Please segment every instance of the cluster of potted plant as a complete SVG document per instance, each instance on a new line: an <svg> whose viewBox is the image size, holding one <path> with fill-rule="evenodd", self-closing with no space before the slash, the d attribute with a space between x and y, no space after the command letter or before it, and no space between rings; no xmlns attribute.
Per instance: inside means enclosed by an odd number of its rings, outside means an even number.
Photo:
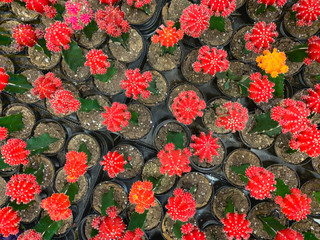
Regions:
<svg viewBox="0 0 320 240"><path fill-rule="evenodd" d="M0 140L0 239L37 240L63 239L112 240L183 239L211 240L240 239L312 240L320 239L320 223L315 219L320 213L320 132L318 128L320 109L320 39L317 35L320 29L320 0L300 0L292 4L284 0L273 1L261 0L236 1L232 0L202 0L195 3L188 0L0 0L0 60L0 89L1 97Z"/></svg>

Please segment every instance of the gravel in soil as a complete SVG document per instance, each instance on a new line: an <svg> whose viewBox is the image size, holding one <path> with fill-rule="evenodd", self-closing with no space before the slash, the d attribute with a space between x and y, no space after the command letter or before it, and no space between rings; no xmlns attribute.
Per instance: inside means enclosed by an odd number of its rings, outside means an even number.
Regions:
<svg viewBox="0 0 320 240"><path fill-rule="evenodd" d="M164 101L166 98L168 94L168 84L165 78L160 72L153 70L151 71L150 71L152 75L152 81L155 81L156 89L157 93L150 92L150 94L148 98L145 98L141 97L141 95L138 96L138 101L149 107L155 106L156 105Z"/></svg>
<svg viewBox="0 0 320 240"><path fill-rule="evenodd" d="M79 190L77 194L76 194L73 202L75 203L81 200L87 192L88 190L88 181L84 174L83 176L82 174L77 180L76 182L77 182L79 186ZM66 184L68 183L66 177L67 179L67 176L65 170L61 168L62 169L59 169L56 175L56 176L54 184L55 189L59 192L61 192Z"/></svg>
<svg viewBox="0 0 320 240"><path fill-rule="evenodd" d="M186 0L173 0L169 3L166 3L162 10L162 17L165 24L168 20L171 20L175 22L178 22L182 14L183 10L192 4L190 1Z"/></svg>
<svg viewBox="0 0 320 240"><path fill-rule="evenodd" d="M274 145L275 151L278 157L279 157L284 161L291 164L300 164L305 161L308 157L309 156L305 153L299 151L292 153L286 153L289 148L289 142L291 138L291 134L289 133L285 133L287 134L281 134L277 136L276 140Z"/></svg>
<svg viewBox="0 0 320 240"><path fill-rule="evenodd" d="M131 145L127 144L120 144L112 149L112 151L116 151L120 154L129 154L127 155L131 157L131 159L129 162L131 166L131 168L126 168L124 172L118 174L117 177L124 179L128 179L133 178L140 175L143 165L144 161L142 153L135 147Z"/></svg>
<svg viewBox="0 0 320 240"><path fill-rule="evenodd" d="M200 49L195 49L188 53L185 57L182 64L181 69L183 76L190 82L196 84L204 84L208 82L212 79L213 79L213 76L208 73L209 74L205 74L203 71L197 72L193 69L193 64L198 60L199 50Z"/></svg>
<svg viewBox="0 0 320 240"><path fill-rule="evenodd" d="M223 230L223 226L221 225L208 225L204 230L205 236L206 234L206 239L214 239L224 240L228 240L224 231ZM212 237L213 235L213 238Z"/></svg>
<svg viewBox="0 0 320 240"><path fill-rule="evenodd" d="M93 220L97 217L99 217L99 215L95 214L87 216L85 221L84 228L85 238L86 236L87 240L92 238L91 236L92 228L93 230L92 224Z"/></svg>
<svg viewBox="0 0 320 240"><path fill-rule="evenodd" d="M315 61L310 64L311 65L306 65L303 72L303 80L305 84L309 87L313 87L317 84L319 84L319 80L316 77L320 75L320 63L319 63Z"/></svg>
<svg viewBox="0 0 320 240"><path fill-rule="evenodd" d="M257 155L250 151L246 149L239 148L230 153L226 159L224 165L224 170L227 180L231 183L235 185L243 187L247 184L240 178L239 174L236 173L231 170L231 166L240 166L244 164L250 164L250 166L256 166L260 167L261 165L260 159L259 159Z"/></svg>
<svg viewBox="0 0 320 240"><path fill-rule="evenodd" d="M118 42L112 42L112 40L109 40L108 45L111 52L114 57L118 60L126 63L133 62L138 59L143 49L143 42L142 37L136 30L131 28L129 31L128 50L127 50Z"/></svg>
<svg viewBox="0 0 320 240"><path fill-rule="evenodd" d="M320 27L320 20L315 21L311 26L307 27L308 26L299 27L296 22L296 21L290 18L291 11L286 11L288 12L284 15L283 22L283 26L288 33L290 34L294 37L300 39L305 39L309 38L314 35L319 31Z"/></svg>
<svg viewBox="0 0 320 240"><path fill-rule="evenodd" d="M153 177L153 178L157 179L161 178L160 182L156 189L154 190L155 194L162 194L168 191L174 186L176 179L176 175L170 176L167 174L163 175L160 171L161 163L159 159L157 158L153 158L145 163L145 164L142 171L141 177L143 181L147 181L149 177Z"/></svg>
<svg viewBox="0 0 320 240"><path fill-rule="evenodd" d="M0 67L4 68L4 69L8 74L8 72L13 73L14 73L14 65L12 61L8 58L2 55L0 55Z"/></svg>
<svg viewBox="0 0 320 240"><path fill-rule="evenodd" d="M307 218L309 219L302 220L298 222L294 222L291 226L292 229L297 231L301 233L304 233L309 231L314 234L317 239L320 239L320 225L311 218Z"/></svg>
<svg viewBox="0 0 320 240"><path fill-rule="evenodd" d="M49 57L42 51L35 49L35 47L29 47L28 49L28 53L31 63L36 67L41 70L48 70L54 67L60 62L61 56L61 52L52 52L52 54L51 58Z"/></svg>
<svg viewBox="0 0 320 240"><path fill-rule="evenodd" d="M34 221L39 215L41 210L41 199L39 195L35 195L35 200L33 200L33 203L27 208L23 210L19 210L18 214L21 218L21 222L26 223L30 223Z"/></svg>
<svg viewBox="0 0 320 240"><path fill-rule="evenodd" d="M171 70L175 68L180 64L182 52L180 46L178 45L173 55L169 53L162 54L160 43L154 44L156 43L151 42L148 53L148 61L151 66L155 69L159 71L167 71Z"/></svg>
<svg viewBox="0 0 320 240"><path fill-rule="evenodd" d="M249 133L254 127L256 123L255 119L255 115L251 114L250 115L245 127L241 132L240 130L240 135L242 138L243 142L247 145L252 148L259 149L263 149L267 148L272 145L273 141L274 143L274 138L270 137L269 136L265 134L255 133Z"/></svg>
<svg viewBox="0 0 320 240"><path fill-rule="evenodd" d="M6 186L7 184L5 180L0 176L0 207L5 204L5 203L8 198L5 193L6 193Z"/></svg>
<svg viewBox="0 0 320 240"><path fill-rule="evenodd" d="M88 39L82 31L80 32L75 33L75 38L79 45L88 49L98 48L105 40L107 36L106 32L99 29L95 32L94 32L91 39Z"/></svg>
<svg viewBox="0 0 320 240"><path fill-rule="evenodd" d="M279 7L275 4L273 5L275 9L274 11L267 10L260 14L257 14L257 11L261 5L257 2L259 1L252 0L248 0L246 8L247 10L248 15L256 22L263 21L267 23L273 22L277 20L281 15L282 9L282 7Z"/></svg>
<svg viewBox="0 0 320 240"><path fill-rule="evenodd" d="M319 215L320 213L320 204L316 199L314 195L314 192L319 192L320 190L320 180L319 178L315 178L308 181L301 186L301 192L307 195L307 197L311 199L311 207L310 209L311 215Z"/></svg>
<svg viewBox="0 0 320 240"><path fill-rule="evenodd" d="M94 190L93 194L92 203L94 210L101 214L102 200L102 196L106 193L112 188L114 189L114 200L117 204L117 213L119 214L124 210L126 209L128 202L128 196L124 188L120 185L114 182L109 182L105 181L107 182L102 182L97 185Z"/></svg>
<svg viewBox="0 0 320 240"><path fill-rule="evenodd" d="M19 100L20 101L26 103L34 103L40 100L38 97L32 94L32 89L29 90L21 94L17 93L16 96ZM36 79L43 75L39 70L35 69L29 69L22 72L21 71L21 75L25 76L30 84L31 84L32 86Z"/></svg>
<svg viewBox="0 0 320 240"><path fill-rule="evenodd" d="M220 189L219 189L215 195L212 204L212 209L214 214L220 219L225 217L224 212L225 214L225 210L228 205L229 200L231 200L234 206L235 211L239 213L240 214L244 213L247 214L250 209L250 201L242 191L236 188L232 187L224 187Z"/></svg>
<svg viewBox="0 0 320 240"><path fill-rule="evenodd" d="M10 3L12 12L15 14L18 19L24 22L28 22L36 20L38 18L39 14L38 12L31 10L30 10L16 2L12 2Z"/></svg>
<svg viewBox="0 0 320 240"><path fill-rule="evenodd" d="M131 6L126 3L128 2L123 2L121 6L121 9L124 13L126 18L130 24L141 24L145 23L150 19L152 18L155 12L156 8L157 5L156 0L152 0L148 5L150 12L150 14L149 15L145 13L142 9L137 9L139 8L134 7L134 5Z"/></svg>
<svg viewBox="0 0 320 240"><path fill-rule="evenodd" d="M250 226L253 230L254 231L252 233L256 236L260 238L267 239L272 239L268 233L263 229L263 225L261 221L258 217L260 215L265 217L269 216L273 217L277 220L283 225L286 226L287 221L285 216L281 211L281 207L273 202L261 202L254 206L249 213L247 219L251 222Z"/></svg>
<svg viewBox="0 0 320 240"><path fill-rule="evenodd" d="M151 206L148 210L146 217L145 223L144 227L146 231L149 231L157 227L161 220L163 214L163 210L161 205L159 201L157 200L155 200L155 206ZM130 219L132 214L135 210L135 206L137 205L131 204L129 202L129 206L127 210L127 214L129 219Z"/></svg>
<svg viewBox="0 0 320 240"><path fill-rule="evenodd" d="M16 103L9 105L5 110L5 116L8 116L17 114L22 113L22 121L24 125L24 127L22 130L10 133L9 136L11 138L15 138L24 139L28 138L31 134L32 129L36 121L35 115L31 109L25 105L23 104Z"/></svg>
<svg viewBox="0 0 320 240"><path fill-rule="evenodd" d="M155 133L154 140L155 146L156 146L158 150L164 149L166 144L167 144L167 138L168 132L183 133L183 139L184 143L183 146L186 147L189 143L188 135L186 131L182 125L177 122L168 122L160 127L158 131L158 132Z"/></svg>
<svg viewBox="0 0 320 240"><path fill-rule="evenodd" d="M134 112L138 114L137 119L137 124L129 121L129 124L120 131L124 138L129 139L139 139L143 137L148 134L151 129L152 125L152 118L151 113L148 108L141 104L131 103L132 104L128 104L128 109L131 113Z"/></svg>
<svg viewBox="0 0 320 240"><path fill-rule="evenodd" d="M110 107L111 105L110 101L106 96L100 95L94 95L86 97L83 99L97 100L97 101L101 108L100 110L93 110L89 112L79 111L77 111L77 115L80 123L83 128L94 131L97 130L101 129L105 126L101 123L105 120L104 119L101 115L105 110L103 109L107 106Z"/></svg>
<svg viewBox="0 0 320 240"><path fill-rule="evenodd" d="M196 207L197 209L202 207L206 205L209 201L213 193L213 188L211 184L211 183L206 176L200 173L196 172L191 172L182 176L179 180L176 186L176 188L181 188L187 191L189 191L193 188L195 188L195 190L192 194L196 202Z"/></svg>
<svg viewBox="0 0 320 240"><path fill-rule="evenodd" d="M29 162L25 165L23 167L24 170L30 168L38 170L39 169L41 164L43 164L44 168L43 169L43 179L41 184L40 185L42 189L43 189L50 186L51 187L52 186L55 172L55 169L53 164L50 160L50 159L43 155L35 155L28 158Z"/></svg>
<svg viewBox="0 0 320 240"><path fill-rule="evenodd" d="M89 163L88 162L88 167L89 169L95 165L98 161L100 157L101 153L101 149L99 144L96 139L89 135L84 133L78 133L80 134L73 135L70 139L67 145L67 151L79 151L79 148L82 142L84 143L91 154L91 159Z"/></svg>
<svg viewBox="0 0 320 240"><path fill-rule="evenodd" d="M117 70L109 82L103 82L95 78L93 74L94 81L94 85L95 84L98 90L105 94L110 95L114 95L119 93L123 91L123 90L121 87L120 82L126 78L125 76L126 66L118 61L112 61L114 64L114 66Z"/></svg>
<svg viewBox="0 0 320 240"><path fill-rule="evenodd" d="M48 154L54 154L61 150L64 145L66 138L66 133L63 127L59 124L55 122L46 121L44 122L39 122L35 127L34 132L34 136L37 137L43 134L48 133L51 137L56 138L59 140L55 142L51 144L50 143L49 150L48 150L43 153Z"/></svg>
<svg viewBox="0 0 320 240"><path fill-rule="evenodd" d="M20 24L18 21L12 20L8 20L10 21L6 21L0 24L0 28L4 30L2 31L7 31L12 37L13 31L13 29L19 25ZM0 45L0 50L7 54L15 54L19 52L19 51L16 47L17 42L16 41L13 37L10 45Z"/></svg>

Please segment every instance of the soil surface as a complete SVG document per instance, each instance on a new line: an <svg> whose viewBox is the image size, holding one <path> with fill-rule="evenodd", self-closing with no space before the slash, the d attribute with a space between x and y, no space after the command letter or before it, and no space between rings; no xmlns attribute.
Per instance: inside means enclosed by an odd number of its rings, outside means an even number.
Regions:
<svg viewBox="0 0 320 240"><path fill-rule="evenodd" d="M320 179L318 178L316 179L312 179L308 181L301 186L301 192L307 195L307 197L311 199L311 207L310 209L311 215L319 215L320 213L320 204L316 199L314 195L314 192L316 192L320 191Z"/></svg>
<svg viewBox="0 0 320 240"><path fill-rule="evenodd" d="M126 3L128 2L123 2L121 6L121 9L125 14L126 19L128 20L130 24L141 24L146 23L151 17L152 19L154 12L155 14L156 7L157 5L156 0L152 0L148 5L149 9L150 9L150 13L149 15L145 13L142 9L137 9L139 8L134 7L134 5L131 6Z"/></svg>
<svg viewBox="0 0 320 240"><path fill-rule="evenodd" d="M257 1L253 0L248 0L246 8L248 15L256 22L263 21L267 23L273 22L279 18L281 14L282 10L282 7L279 7L275 4L273 5L275 9L275 11L271 11L267 9L266 11L260 14L257 14L257 10L260 6L260 5Z"/></svg>
<svg viewBox="0 0 320 240"><path fill-rule="evenodd" d="M28 103L34 103L38 101L40 101L39 100L38 96L33 95L31 89L21 94L17 93L16 96L21 102ZM21 71L21 75L25 76L30 84L31 84L32 86L36 79L43 75L39 70L35 69L29 69L22 72Z"/></svg>

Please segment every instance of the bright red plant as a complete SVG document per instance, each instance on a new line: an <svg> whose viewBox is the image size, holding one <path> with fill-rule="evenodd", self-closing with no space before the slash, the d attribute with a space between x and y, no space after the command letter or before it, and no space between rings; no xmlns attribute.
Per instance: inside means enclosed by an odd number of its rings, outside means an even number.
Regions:
<svg viewBox="0 0 320 240"><path fill-rule="evenodd" d="M111 107L106 106L105 108L106 112L101 114L103 118L105 118L104 122L103 120L103 125L106 125L108 130L112 132L122 131L121 130L122 128L127 126L131 117L131 113L128 110L126 105L116 102L114 102Z"/></svg>
<svg viewBox="0 0 320 240"><path fill-rule="evenodd" d="M181 232L183 233L182 240L195 240L193 239L200 240L206 240L206 236L205 233L201 232L198 227L190 223L186 223L188 224L184 224L181 228Z"/></svg>
<svg viewBox="0 0 320 240"><path fill-rule="evenodd" d="M203 110L205 109L206 105L204 100L200 100L200 99L197 95L197 93L191 90L189 91L184 91L180 92L178 96L174 99L174 101L172 105L173 114L179 122L183 123L187 125L191 124L193 121L197 116L202 117L203 115Z"/></svg>
<svg viewBox="0 0 320 240"><path fill-rule="evenodd" d="M126 79L122 80L120 84L122 88L127 91L125 93L127 97L133 97L133 99L137 99L140 94L144 98L148 98L150 94L150 91L146 89L149 87L149 82L153 81L152 80L152 77L151 72L147 71L142 74L141 74L139 69L137 68L135 69L128 69L125 74L126 78Z"/></svg>
<svg viewBox="0 0 320 240"><path fill-rule="evenodd" d="M57 2L57 0L22 0L26 3L26 7L31 10L35 11L41 14L45 14L48 18L52 18L56 16L56 10L54 7L54 6Z"/></svg>
<svg viewBox="0 0 320 240"><path fill-rule="evenodd" d="M99 216L94 219L92 223L92 227L100 232L93 238L89 239L91 240L114 239L119 239L121 238L123 234L125 229L125 225L123 222L122 218L117 215L117 208L113 206L114 207L109 207L106 211L106 216Z"/></svg>
<svg viewBox="0 0 320 240"><path fill-rule="evenodd" d="M308 95L305 95L301 96L301 99L305 101L307 106L313 114L314 113L319 113L320 115L320 84L316 84L314 90L310 88L309 90L308 88Z"/></svg>
<svg viewBox="0 0 320 240"><path fill-rule="evenodd" d="M248 110L240 104L236 102L232 102L230 101L225 103L221 106L216 109L217 118L216 121L216 125L219 127L223 127L227 130L229 130L229 128L232 132L239 131L240 131L244 129L247 121L248 121Z"/></svg>
<svg viewBox="0 0 320 240"><path fill-rule="evenodd" d="M75 30L81 30L86 26L89 24L93 17L93 11L89 3L85 0L68 0L65 5L66 10L66 14L64 15L64 19L67 24L71 25L71 27Z"/></svg>
<svg viewBox="0 0 320 240"><path fill-rule="evenodd" d="M126 33L130 30L130 26L128 22L124 19L124 12L121 11L119 7L114 7L111 5L107 5L104 10L98 10L95 15L95 19L97 24L100 29L106 31L107 34L111 36L116 38L121 36L121 34Z"/></svg>
<svg viewBox="0 0 320 240"><path fill-rule="evenodd" d="M37 232L33 229L29 229L31 230L28 230L23 233L19 236L17 240L42 240L42 234Z"/></svg>
<svg viewBox="0 0 320 240"><path fill-rule="evenodd" d="M260 4L263 4L267 6L271 6L274 5L272 6L278 5L276 6L281 7L288 1L286 0L258 0L259 5Z"/></svg>
<svg viewBox="0 0 320 240"><path fill-rule="evenodd" d="M210 22L210 18L212 14L212 11L206 7L207 6L194 4L186 8L183 12L180 18L180 22L181 28L186 35L191 36L195 38L199 37L203 32L209 28Z"/></svg>
<svg viewBox="0 0 320 240"><path fill-rule="evenodd" d="M187 192L184 192L183 189L179 188L174 190L173 196L169 198L166 207L168 210L167 214L168 213L171 218L176 221L177 220L184 222L188 221L188 219L193 217L196 211L196 202L193 197L191 193Z"/></svg>
<svg viewBox="0 0 320 240"><path fill-rule="evenodd" d="M110 151L103 157L103 161L100 162L101 165L104 166L103 169L105 172L106 170L110 178L112 178L116 177L117 174L121 172L124 172L124 167L127 162L124 158L123 154L120 154L116 151L112 152Z"/></svg>
<svg viewBox="0 0 320 240"><path fill-rule="evenodd" d="M213 76L217 73L219 72L223 72L227 70L229 66L229 62L227 59L227 52L221 49L213 48L215 47L211 48L211 50L209 46L203 46L199 51L198 60L200 60L194 63L193 67L196 72L200 72L201 70L206 74L208 73Z"/></svg>
<svg viewBox="0 0 320 240"><path fill-rule="evenodd" d="M166 48L173 47L178 43L178 41L182 39L183 37L183 33L181 30L177 30L174 26L174 22L169 20L168 22L167 20L167 27L162 24L156 31L157 34L154 34L151 39L153 43L159 43L160 41L160 45L166 47Z"/></svg>
<svg viewBox="0 0 320 240"><path fill-rule="evenodd" d="M290 228L288 228L278 231L274 240L304 240L304 238L302 234Z"/></svg>
<svg viewBox="0 0 320 240"><path fill-rule="evenodd" d="M297 25L301 27L304 26L311 26L315 20L316 21L319 18L320 14L320 4L319 0L299 0L298 2L293 5L292 10L296 13Z"/></svg>
<svg viewBox="0 0 320 240"><path fill-rule="evenodd" d="M287 194L284 198L280 196L275 197L275 202L280 205L282 211L290 221L291 220L299 221L307 218L307 215L310 214L310 207L311 199L307 197L307 195L306 194L302 194L300 190L296 188L292 188L291 190L291 194Z"/></svg>
<svg viewBox="0 0 320 240"><path fill-rule="evenodd" d="M68 114L74 112L76 112L80 107L80 101L75 98L74 97L70 91L66 90L57 90L50 100L49 101L51 105L51 108L53 108L56 114Z"/></svg>
<svg viewBox="0 0 320 240"><path fill-rule="evenodd" d="M307 108L306 104L301 101L296 101L292 99L286 99L282 101L281 101L279 106L272 108L271 113L271 118L275 121L277 121L282 128L283 133L285 133L290 132L294 134L305 130L310 127L311 123L311 121L307 118L310 114L310 110Z"/></svg>
<svg viewBox="0 0 320 240"><path fill-rule="evenodd" d="M85 66L89 66L90 68L91 74L105 74L110 66L110 63L107 61L108 57L106 54L104 54L102 50L93 49L91 50L90 50L86 56L87 61L85 62Z"/></svg>
<svg viewBox="0 0 320 240"><path fill-rule="evenodd" d="M320 138L320 130L317 129L317 125L313 123L313 125L305 130L302 131L293 135L293 137L290 141L290 147L295 150L298 149L302 152L306 152L310 157L316 157L320 155L320 144L319 146Z"/></svg>
<svg viewBox="0 0 320 240"><path fill-rule="evenodd" d="M205 162L211 163L212 161L212 157L215 156L219 156L219 154L217 151L220 147L221 146L217 143L219 139L217 138L213 138L212 136L212 132L210 131L207 135L203 132L201 132L199 137L195 136L197 135L192 135L191 139L192 139L193 142L189 146L194 149L194 151L193 155L199 156L200 160L200 162L207 161Z"/></svg>
<svg viewBox="0 0 320 240"><path fill-rule="evenodd" d="M250 80L251 80L248 91L249 93L249 97L257 103L264 102L266 102L274 96L272 94L275 90L273 88L275 84L269 81L267 75L262 76L259 72L250 75Z"/></svg>
<svg viewBox="0 0 320 240"><path fill-rule="evenodd" d="M165 147L165 149L160 151L157 156L160 160L161 164L160 171L163 174L168 173L169 176L176 175L180 176L185 172L190 172L191 170L190 166L189 165L190 162L189 157L191 157L192 153L191 152L188 148L184 148L183 150L179 149L175 149L175 145L172 143L168 143Z"/></svg>
<svg viewBox="0 0 320 240"><path fill-rule="evenodd" d="M46 44L47 48L51 51L57 52L61 52L62 48L66 50L67 49L69 48L69 43L70 43L72 39L73 30L66 23L58 21L56 21L49 26L51 27L46 28L46 35L45 33Z"/></svg>
<svg viewBox="0 0 320 240"><path fill-rule="evenodd" d="M230 15L235 9L236 5L236 1L234 0L202 0L201 4L202 4L208 7L215 15L216 16L221 16L225 18L226 17Z"/></svg>
<svg viewBox="0 0 320 240"><path fill-rule="evenodd" d="M8 74L6 72L4 68L0 67L0 94L1 92L7 85L9 81L9 77L10 78Z"/></svg>
<svg viewBox="0 0 320 240"><path fill-rule="evenodd" d="M6 144L1 147L1 151L2 155L4 158L4 162L12 166L20 165L21 164L26 165L28 162L27 158L30 153L30 151L26 149L27 145L24 141L20 139L15 139L13 138L8 140Z"/></svg>
<svg viewBox="0 0 320 240"><path fill-rule="evenodd" d="M2 234L3 237L8 237L11 233L11 235L15 235L18 234L19 230L19 225L21 218L18 214L18 211L13 210L13 208L9 206L9 207L0 208L0 235Z"/></svg>
<svg viewBox="0 0 320 240"><path fill-rule="evenodd" d="M70 208L69 210L70 205L70 201L68 196L63 193L55 193L49 197L41 201L41 207L45 210L47 210L51 219L51 220L56 221L64 220L68 219L71 216L72 212Z"/></svg>
<svg viewBox="0 0 320 240"><path fill-rule="evenodd" d="M153 184L149 181L136 181L132 186L129 195L129 200L131 204L136 204L135 211L140 214L144 213L144 211L155 205L155 199L153 189Z"/></svg>
<svg viewBox="0 0 320 240"><path fill-rule="evenodd" d="M0 141L5 140L6 139L8 135L8 131L7 128L3 127L0 127Z"/></svg>
<svg viewBox="0 0 320 240"><path fill-rule="evenodd" d="M48 98L48 99L52 98L52 97L56 91L62 89L62 83L60 78L56 77L54 73L50 72L48 72L48 73L37 78L33 83L34 88L32 90L32 94L35 95L39 95L40 100L41 99Z"/></svg>
<svg viewBox="0 0 320 240"><path fill-rule="evenodd" d="M70 151L66 154L66 163L64 167L64 169L67 175L67 181L71 183L72 183L76 182L78 178L84 174L87 170L88 166L87 165L87 157L86 153L82 152Z"/></svg>
<svg viewBox="0 0 320 240"><path fill-rule="evenodd" d="M251 166L249 167L248 167L245 173L249 180L246 187L246 190L250 191L250 195L256 199L261 200L267 198L271 198L271 191L275 191L276 189L275 185L276 183L273 173L261 167Z"/></svg>
<svg viewBox="0 0 320 240"><path fill-rule="evenodd" d="M320 38L317 36L312 36L308 41L308 50L307 48L308 57L304 59L304 62L308 65L312 63L314 61L318 61L316 62L320 63L320 53L319 55L320 49Z"/></svg>
<svg viewBox="0 0 320 240"><path fill-rule="evenodd" d="M144 234L142 230L139 228L137 228L133 231L127 230L124 236L118 240L143 240L143 238L142 238Z"/></svg>
<svg viewBox="0 0 320 240"><path fill-rule="evenodd" d="M152 0L127 0L127 4L131 6L133 5L137 8L142 8L144 5L149 4L150 4Z"/></svg>
<svg viewBox="0 0 320 240"><path fill-rule="evenodd" d="M271 48L271 44L275 42L275 38L278 36L278 32L276 30L276 26L273 22L268 24L264 22L259 22L254 25L254 26L251 31L246 33L245 36L246 45L245 46L248 50L252 51L258 54L262 53L265 50L270 50Z"/></svg>
<svg viewBox="0 0 320 240"><path fill-rule="evenodd" d="M36 180L36 177L31 174L17 174L12 176L7 184L6 189L6 195L11 197L11 201L17 200L16 201L17 204L22 204L20 203L26 204L35 199L35 195L40 193L41 189L39 185Z"/></svg>
<svg viewBox="0 0 320 240"><path fill-rule="evenodd" d="M250 223L249 221L244 218L246 218L246 214L239 214L237 212L233 213L227 213L226 217L221 219L221 221L224 225L223 231L225 232L228 239L233 239L235 238L236 240L247 239L249 238L251 233L252 233L252 228L250 228Z"/></svg>
<svg viewBox="0 0 320 240"><path fill-rule="evenodd" d="M17 47L20 51L21 50L25 47L32 47L37 43L38 39L37 33L35 30L31 25L27 24L19 24L18 26L13 28L13 32L12 36L16 41L18 45Z"/></svg>

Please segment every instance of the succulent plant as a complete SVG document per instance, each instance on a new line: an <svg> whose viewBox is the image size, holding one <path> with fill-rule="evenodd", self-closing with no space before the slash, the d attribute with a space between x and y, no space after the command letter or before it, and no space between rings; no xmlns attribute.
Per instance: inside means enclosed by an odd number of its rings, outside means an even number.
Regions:
<svg viewBox="0 0 320 240"><path fill-rule="evenodd" d="M233 239L235 238L236 240L247 239L250 237L250 233L252 233L252 228L250 228L250 223L246 218L246 214L240 214L236 212L234 213L230 213L230 212L226 214L226 217L221 219L221 220L224 225L223 231L225 232L228 239Z"/></svg>
<svg viewBox="0 0 320 240"><path fill-rule="evenodd" d="M152 77L151 72L147 71L142 74L141 74L139 69L138 68L134 69L128 69L125 74L126 78L126 79L122 80L120 84L123 89L127 91L125 93L127 97L133 97L133 99L137 99L140 94L144 98L148 98L150 94L150 91L146 89L149 87L149 82L153 81L152 80Z"/></svg>
<svg viewBox="0 0 320 240"><path fill-rule="evenodd" d="M65 5L66 10L66 14L64 15L64 19L66 23L70 25L74 30L81 30L90 23L90 22L93 17L93 12L89 3L85 0L68 0Z"/></svg>
<svg viewBox="0 0 320 240"><path fill-rule="evenodd" d="M95 75L96 74L105 74L110 66L110 63L106 60L108 60L108 56L105 54L104 54L102 50L101 50L94 49L90 50L86 56L87 61L85 62L85 66L89 66L90 68L91 73Z"/></svg>
<svg viewBox="0 0 320 240"><path fill-rule="evenodd" d="M249 97L257 103L264 102L266 102L274 96L272 94L275 90L272 88L276 85L275 84L269 81L267 76L266 75L262 76L259 72L252 74L251 73L250 78L251 82L250 83L248 91L249 93Z"/></svg>
<svg viewBox="0 0 320 240"><path fill-rule="evenodd" d="M104 165L103 169L105 172L106 170L110 178L112 178L116 177L117 174L121 172L124 172L124 167L127 163L123 155L124 154L120 154L116 151L112 152L113 151L109 151L103 158L103 162L102 160L100 163L103 167Z"/></svg>
<svg viewBox="0 0 320 240"><path fill-rule="evenodd" d="M293 5L292 9L295 13L296 12L295 16L297 20L297 25L301 27L304 26L311 26L315 20L316 21L319 18L320 14L320 5L318 0L299 0L298 2Z"/></svg>
<svg viewBox="0 0 320 240"><path fill-rule="evenodd" d="M0 208L0 235L1 233L4 237L8 237L11 233L11 235L15 235L18 234L19 230L19 226L21 218L18 214L18 212L14 210L13 209L13 208L9 206L9 207Z"/></svg>
<svg viewBox="0 0 320 240"><path fill-rule="evenodd" d="M6 144L1 147L1 153L4 158L4 162L10 165L14 166L19 165L21 164L26 165L28 162L27 158L31 151L27 150L26 151L27 144L23 140L19 139L12 138L8 140Z"/></svg>
<svg viewBox="0 0 320 240"><path fill-rule="evenodd" d="M33 84L32 94L35 95L39 95L39 98L42 99L46 98L51 99L54 95L56 91L62 89L62 83L60 78L56 77L54 73L50 72L46 73L48 74L42 75L35 80Z"/></svg>
<svg viewBox="0 0 320 240"><path fill-rule="evenodd" d="M105 118L104 122L103 120L103 125L106 125L108 130L112 132L122 131L121 130L122 128L127 126L131 117L131 113L128 110L126 105L116 102L114 102L111 107L106 106L105 108L106 112L101 114L103 118Z"/></svg>
<svg viewBox="0 0 320 240"><path fill-rule="evenodd" d="M200 160L200 162L207 161L205 162L211 163L212 161L212 157L215 156L219 156L219 154L217 151L220 147L220 145L216 142L220 139L212 137L212 132L210 131L207 135L203 132L201 132L199 137L195 136L197 135L192 135L192 142L189 146L194 149L194 151L193 155L195 156L199 156Z"/></svg>
<svg viewBox="0 0 320 240"><path fill-rule="evenodd" d="M71 92L67 90L61 89L63 90L57 90L49 101L51 104L51 106L54 110L56 114L68 114L72 112L76 112L80 107L80 103L79 100L75 99Z"/></svg>
<svg viewBox="0 0 320 240"><path fill-rule="evenodd" d="M68 219L71 216L72 212L70 208L69 210L70 204L69 197L63 193L55 193L50 196L42 200L41 205L43 209L48 211L51 220L56 221L64 220Z"/></svg>
<svg viewBox="0 0 320 240"><path fill-rule="evenodd" d="M78 178L84 174L87 170L88 166L87 165L87 157L86 153L82 152L70 151L66 154L66 162L64 168L65 171L67 175L67 181L71 183L72 183L76 182Z"/></svg>
<svg viewBox="0 0 320 240"><path fill-rule="evenodd" d="M61 52L62 48L66 50L67 49L69 48L69 44L71 41L72 36L73 32L72 28L69 27L66 23L58 21L56 21L49 26L51 27L46 28L46 35L45 33L46 44L47 48L51 51L57 52Z"/></svg>
<svg viewBox="0 0 320 240"><path fill-rule="evenodd" d="M136 204L135 211L140 214L144 213L144 211L155 205L155 199L153 189L153 184L149 181L136 181L132 186L129 195L129 200L131 204Z"/></svg>

